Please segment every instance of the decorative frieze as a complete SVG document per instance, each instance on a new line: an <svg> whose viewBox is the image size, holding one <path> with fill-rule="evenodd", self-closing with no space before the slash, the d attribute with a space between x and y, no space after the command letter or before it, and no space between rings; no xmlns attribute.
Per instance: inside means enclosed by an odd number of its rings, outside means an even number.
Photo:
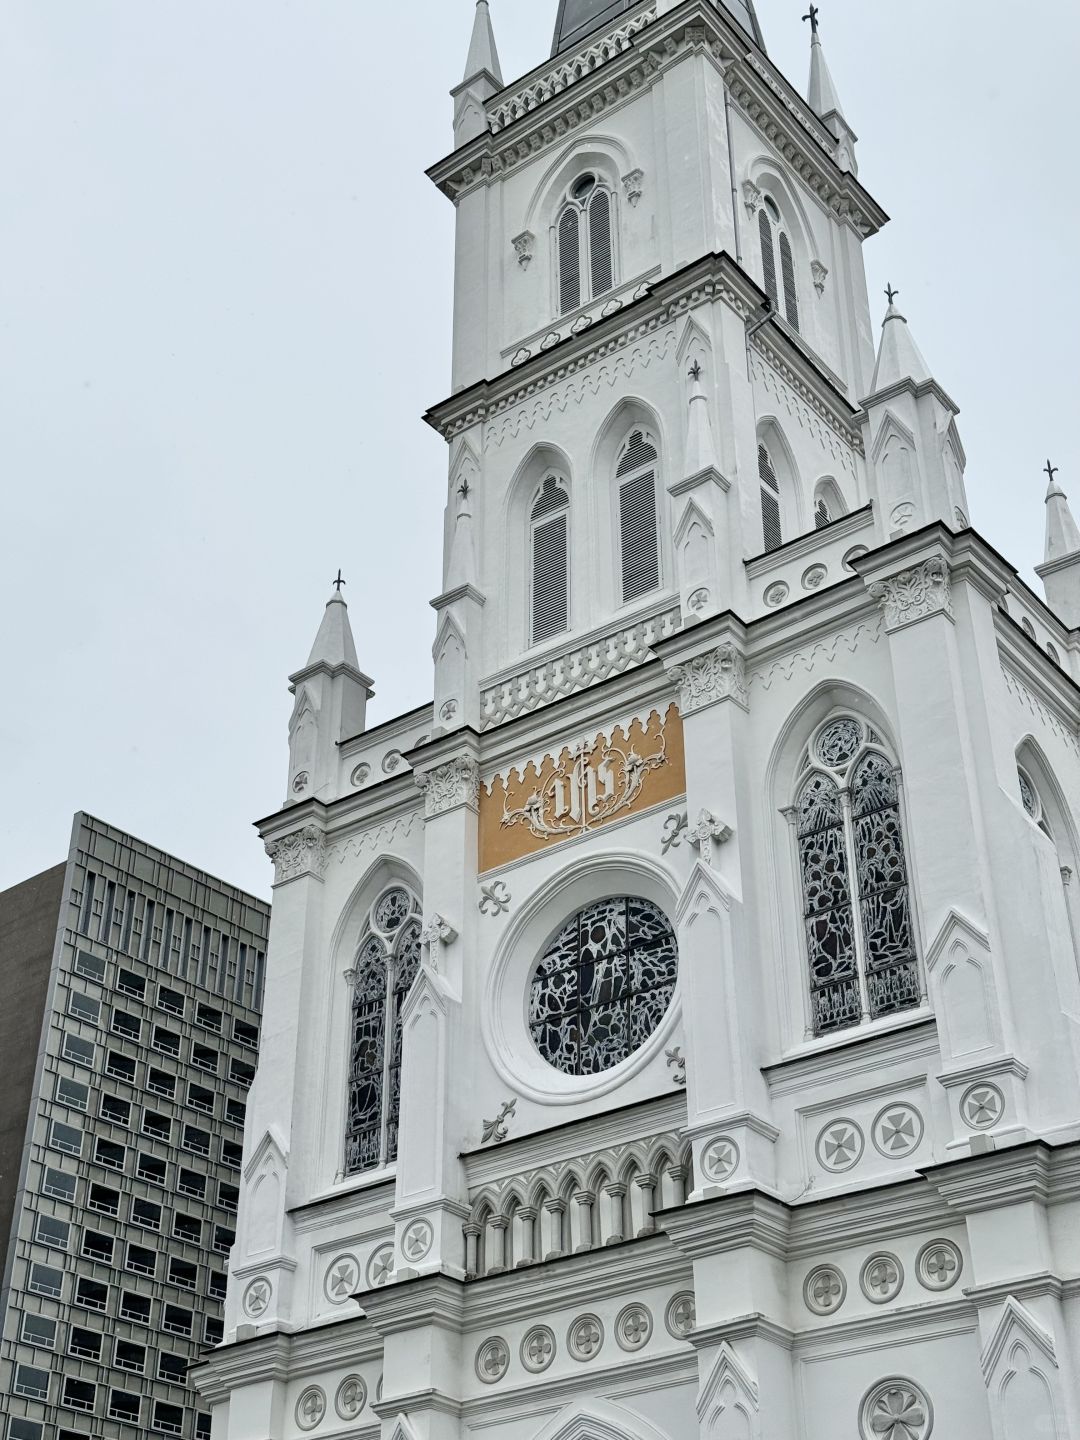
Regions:
<svg viewBox="0 0 1080 1440"><path fill-rule="evenodd" d="M744 708L748 708L749 702L744 659L733 644L723 644L682 664L672 667L671 674L679 690L679 709L684 716L697 712L723 700L733 700Z"/></svg>
<svg viewBox="0 0 1080 1440"><path fill-rule="evenodd" d="M932 556L919 564L869 586L869 593L879 604L884 612L886 629L891 633L903 627L936 614L943 614L952 619L951 590L948 566L941 556Z"/></svg>
<svg viewBox="0 0 1080 1440"><path fill-rule="evenodd" d="M265 841L265 851L275 867L275 886L303 875L313 875L322 879L328 862L324 833L314 825L310 825L285 837Z"/></svg>
<svg viewBox="0 0 1080 1440"><path fill-rule="evenodd" d="M477 762L470 756L459 756L433 769L415 774L416 783L425 795L425 815L429 820L464 805L476 808L478 801L480 778Z"/></svg>

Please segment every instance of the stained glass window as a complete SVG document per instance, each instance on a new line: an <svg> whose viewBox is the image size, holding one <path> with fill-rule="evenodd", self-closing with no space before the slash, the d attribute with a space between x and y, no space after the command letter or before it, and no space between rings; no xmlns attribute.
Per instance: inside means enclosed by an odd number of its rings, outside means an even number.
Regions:
<svg viewBox="0 0 1080 1440"><path fill-rule="evenodd" d="M825 1034L916 1007L921 1003L921 979L915 943L901 821L899 785L895 768L880 750L870 748L879 738L858 719L846 716L828 721L813 740L809 752L820 766L801 785L795 807L814 1034Z"/></svg>
<svg viewBox="0 0 1080 1440"><path fill-rule="evenodd" d="M402 1050L401 1012L420 965L420 922L416 899L404 888L396 885L379 896L368 918L353 974L344 1173L348 1175L375 1169L396 1159L400 1102Z"/></svg>
<svg viewBox="0 0 1080 1440"><path fill-rule="evenodd" d="M678 974L677 942L669 921L658 907L641 898L616 897L593 904L577 913L554 938L533 974L529 999L529 1023L533 1040L541 1054L554 1067L570 1075L592 1075L608 1070L633 1054L658 1027L670 1006Z"/></svg>

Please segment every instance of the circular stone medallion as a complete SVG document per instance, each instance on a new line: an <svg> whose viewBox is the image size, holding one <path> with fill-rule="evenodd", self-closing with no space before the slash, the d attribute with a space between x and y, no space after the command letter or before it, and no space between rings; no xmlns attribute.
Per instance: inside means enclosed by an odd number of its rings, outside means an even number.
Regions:
<svg viewBox="0 0 1080 1440"><path fill-rule="evenodd" d="M604 1329L601 1320L593 1314L587 1314L577 1318L570 1326L567 1338L568 1350L574 1359L584 1362L592 1360L601 1350L604 1340Z"/></svg>
<svg viewBox="0 0 1080 1440"><path fill-rule="evenodd" d="M496 1336L485 1340L477 1350L475 1362L475 1372L483 1384L494 1384L501 1380L508 1371L510 1357L509 1348L502 1337Z"/></svg>
<svg viewBox="0 0 1080 1440"><path fill-rule="evenodd" d="M847 1282L841 1271L832 1265L825 1265L817 1268L808 1275L804 1285L804 1303L812 1313L823 1316L833 1314L841 1308L847 1296Z"/></svg>
<svg viewBox="0 0 1080 1440"><path fill-rule="evenodd" d="M540 1325L532 1327L523 1337L520 1348L520 1356L523 1367L532 1374L544 1372L552 1363L556 1352L556 1340L553 1331L547 1326Z"/></svg>
<svg viewBox="0 0 1080 1440"><path fill-rule="evenodd" d="M273 1287L271 1281L265 1277L257 1277L250 1282L244 1292L242 1303L243 1310L249 1317L256 1319L265 1313L268 1307L273 1293Z"/></svg>
<svg viewBox="0 0 1080 1440"><path fill-rule="evenodd" d="M998 1086L985 1082L972 1085L964 1093L960 1102L960 1112L963 1119L970 1128L977 1130L990 1129L999 1122L1005 1112L1005 1103L1003 1094Z"/></svg>
<svg viewBox="0 0 1080 1440"><path fill-rule="evenodd" d="M625 1307L619 1314L615 1323L615 1338L620 1348L630 1352L642 1349L652 1336L653 1324L651 1313L643 1304L634 1303Z"/></svg>
<svg viewBox="0 0 1080 1440"><path fill-rule="evenodd" d="M728 1136L721 1136L707 1144L702 1154L702 1168L707 1178L717 1183L723 1183L731 1177L739 1166L741 1155L737 1143Z"/></svg>
<svg viewBox="0 0 1080 1440"><path fill-rule="evenodd" d="M916 1262L916 1275L920 1285L927 1290L940 1292L951 1288L959 1281L963 1268L963 1255L953 1241L937 1240L929 1243L920 1250Z"/></svg>
<svg viewBox="0 0 1080 1440"><path fill-rule="evenodd" d="M367 1283L370 1288L376 1288L387 1283L393 1271L394 1253L391 1244L383 1244L372 1253L367 1263L366 1274Z"/></svg>
<svg viewBox="0 0 1080 1440"><path fill-rule="evenodd" d="M297 1426L304 1431L313 1430L322 1420L326 1411L326 1395L319 1386L310 1386L302 1392L296 1404L295 1417Z"/></svg>
<svg viewBox="0 0 1080 1440"><path fill-rule="evenodd" d="M824 1127L817 1138L816 1151L818 1160L823 1169L832 1173L841 1173L852 1169L861 1158L865 1147L865 1141L861 1128L853 1121L843 1118L834 1121Z"/></svg>
<svg viewBox="0 0 1080 1440"><path fill-rule="evenodd" d="M349 1300L359 1287L360 1277L360 1266L354 1255L344 1253L332 1261L326 1272L324 1280L324 1292L327 1299L332 1305L340 1305Z"/></svg>
<svg viewBox="0 0 1080 1440"><path fill-rule="evenodd" d="M413 1262L423 1260L430 1251L434 1237L433 1227L426 1219L416 1219L408 1226L402 1236L402 1251L407 1260Z"/></svg>
<svg viewBox="0 0 1080 1440"><path fill-rule="evenodd" d="M867 1393L860 1408L859 1423L861 1440L909 1440L927 1440L933 1429L933 1407L926 1393L912 1381L899 1377L892 1377L878 1383Z"/></svg>
<svg viewBox="0 0 1080 1440"><path fill-rule="evenodd" d="M920 1112L907 1102L884 1107L875 1118L871 1131L872 1140L877 1151L887 1158L903 1158L916 1151L923 1137L924 1125Z"/></svg>
<svg viewBox="0 0 1080 1440"><path fill-rule="evenodd" d="M872 1304L879 1305L888 1303L900 1293L904 1282L904 1272L902 1264L896 1256L885 1252L879 1252L869 1257L863 1266L860 1275L860 1285L864 1295Z"/></svg>
<svg viewBox="0 0 1080 1440"><path fill-rule="evenodd" d="M674 1295L667 1305L665 1312L665 1326L672 1338L685 1339L693 1330L696 1323L696 1301L693 1293L684 1291Z"/></svg>
<svg viewBox="0 0 1080 1440"><path fill-rule="evenodd" d="M357 1375L351 1375L341 1382L335 1395L335 1409L338 1417L347 1420L355 1419L363 1410L367 1401L367 1388L363 1379Z"/></svg>

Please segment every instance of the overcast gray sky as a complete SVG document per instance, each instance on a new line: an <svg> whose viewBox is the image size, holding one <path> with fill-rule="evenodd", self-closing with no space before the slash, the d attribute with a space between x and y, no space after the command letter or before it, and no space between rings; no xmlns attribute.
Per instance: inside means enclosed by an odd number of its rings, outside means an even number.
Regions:
<svg viewBox="0 0 1080 1440"><path fill-rule="evenodd" d="M458 0L7 0L0 15L0 439L1 515L0 889L64 858L72 812L81 807L257 893L269 893L269 866L249 822L277 808L287 780L288 673L304 663L336 567L343 567L361 664L377 681L372 724L428 699L445 454L419 415L448 391L452 210L422 172L451 148L449 88L461 78L474 5ZM1051 453L1080 506L1080 447L1076 435L1078 310L1075 133L1080 7L1070 0L824 0L822 37L848 117L860 135L861 178L895 219L866 250L875 305L890 279L936 376L960 405L974 524L1027 575L1042 556L1042 464ZM540 62L549 48L557 0L490 0L507 80ZM804 0L758 0L768 48L801 89L809 62Z"/></svg>

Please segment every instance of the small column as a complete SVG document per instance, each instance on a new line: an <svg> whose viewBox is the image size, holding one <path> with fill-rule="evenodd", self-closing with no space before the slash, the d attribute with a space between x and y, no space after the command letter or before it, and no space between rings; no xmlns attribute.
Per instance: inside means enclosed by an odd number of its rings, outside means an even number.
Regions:
<svg viewBox="0 0 1080 1440"><path fill-rule="evenodd" d="M682 1207L685 1203L685 1172L682 1166L672 1166L666 1172L671 1183L672 1191L672 1208Z"/></svg>
<svg viewBox="0 0 1080 1440"><path fill-rule="evenodd" d="M610 1200L610 1232L605 1243L609 1245L619 1244L626 1238L623 1233L624 1223L624 1199L627 1193L627 1185L615 1183L605 1187L605 1194Z"/></svg>
<svg viewBox="0 0 1080 1440"><path fill-rule="evenodd" d="M515 1268L521 1268L529 1266L536 1262L536 1222L538 1213L535 1208L523 1208L518 1211L518 1217L521 1222L521 1257L517 1260Z"/></svg>
<svg viewBox="0 0 1080 1440"><path fill-rule="evenodd" d="M467 1225L464 1229L466 1240L466 1271L468 1279L478 1276L480 1227L475 1225Z"/></svg>
<svg viewBox="0 0 1080 1440"><path fill-rule="evenodd" d="M561 1258L566 1252L566 1202L561 1199L554 1199L546 1202L544 1207L551 1218L550 1227L551 1249L544 1255L545 1260Z"/></svg>
<svg viewBox="0 0 1080 1440"><path fill-rule="evenodd" d="M590 1191L580 1191L575 1194L574 1198L579 1208L579 1221L581 1240L575 1248L575 1253L591 1250L593 1246L593 1213L594 1197Z"/></svg>
<svg viewBox="0 0 1080 1440"><path fill-rule="evenodd" d="M639 1176L636 1182L641 1191L642 1199L643 1223L636 1233L640 1237L656 1233L656 1226L651 1217L653 1212L656 1208L655 1195L657 1177L651 1174Z"/></svg>
<svg viewBox="0 0 1080 1440"><path fill-rule="evenodd" d="M506 1233L509 1223L506 1216L495 1216L490 1222L492 1241L492 1263L488 1266L487 1273L492 1274L505 1272L506 1242Z"/></svg>

